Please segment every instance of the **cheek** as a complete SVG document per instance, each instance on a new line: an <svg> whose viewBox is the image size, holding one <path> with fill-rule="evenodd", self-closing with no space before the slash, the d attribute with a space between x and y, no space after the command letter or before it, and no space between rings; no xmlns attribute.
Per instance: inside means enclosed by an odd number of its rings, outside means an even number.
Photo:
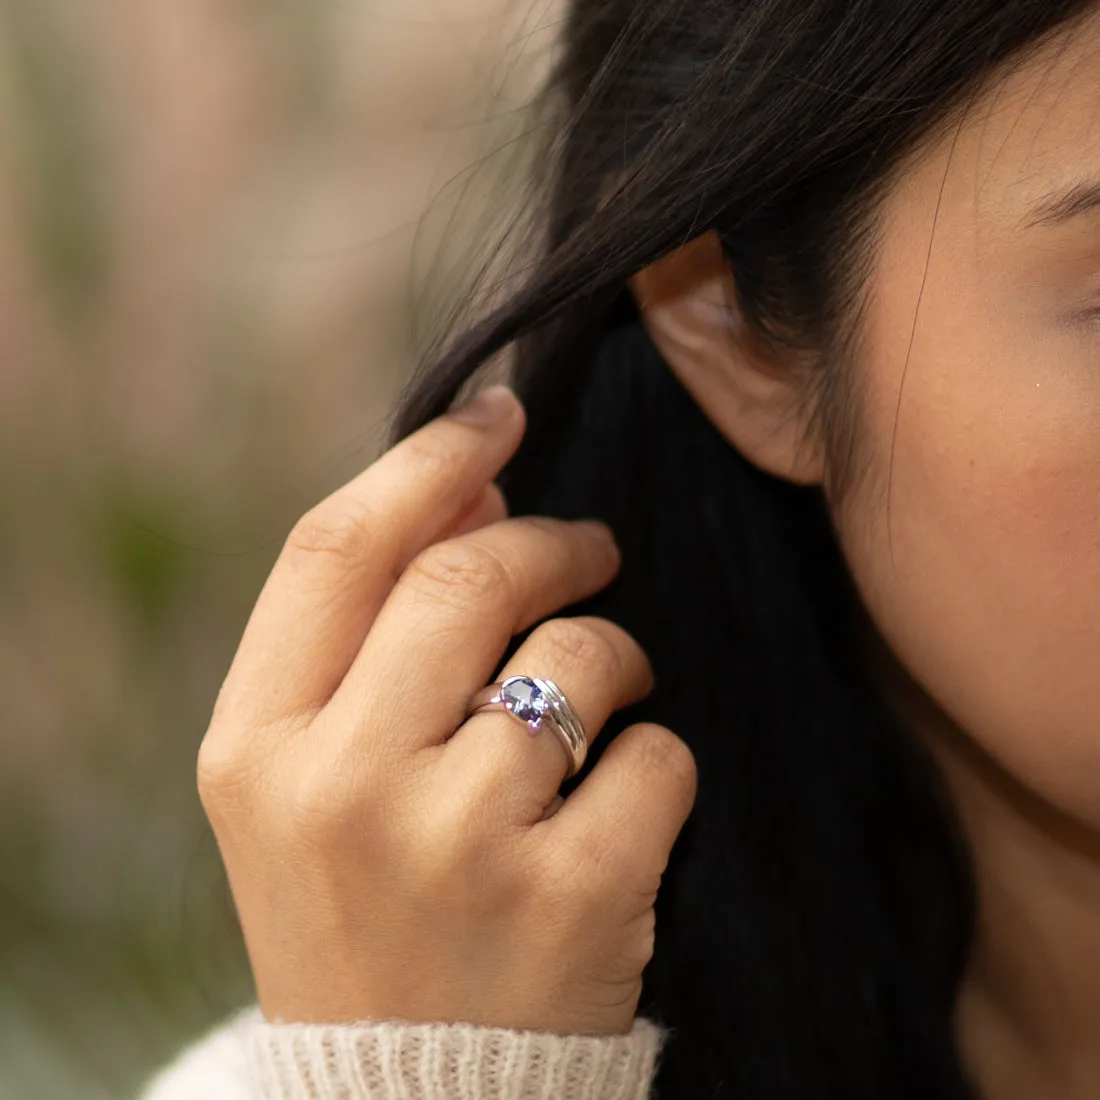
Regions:
<svg viewBox="0 0 1100 1100"><path fill-rule="evenodd" d="M870 614L902 663L948 715L1023 783L1067 812L1100 824L1100 489L1100 363L1095 383L1075 365L1014 338L998 349L990 339L979 347L975 324L943 343L937 353L914 342L898 409L899 371L872 372L866 392L867 450L874 475L837 518L838 534Z"/></svg>

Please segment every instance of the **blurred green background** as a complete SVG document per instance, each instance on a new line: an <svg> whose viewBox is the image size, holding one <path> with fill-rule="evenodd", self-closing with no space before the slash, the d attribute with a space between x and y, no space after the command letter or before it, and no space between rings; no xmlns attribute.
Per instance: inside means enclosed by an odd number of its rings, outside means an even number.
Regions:
<svg viewBox="0 0 1100 1100"><path fill-rule="evenodd" d="M293 520L380 454L388 412L447 291L459 286L471 228L457 213L517 166L491 154L523 143L522 106L543 72L556 19L549 5L488 0L146 0L0 0L0 1011L0 1099L127 1097L182 1044L252 997L249 975L217 851L194 792L194 760L214 699L259 589Z"/></svg>

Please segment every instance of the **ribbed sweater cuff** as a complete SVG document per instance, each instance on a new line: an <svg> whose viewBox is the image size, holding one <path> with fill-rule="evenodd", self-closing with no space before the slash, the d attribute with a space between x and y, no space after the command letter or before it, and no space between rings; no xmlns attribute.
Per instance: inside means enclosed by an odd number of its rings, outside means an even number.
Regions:
<svg viewBox="0 0 1100 1100"><path fill-rule="evenodd" d="M479 1026L467 1023L421 1023L382 1021L334 1025L268 1023L256 1007L239 1022L247 1034L248 1075L265 1100L647 1100L660 1049L669 1032L651 1020L637 1016L628 1035L594 1036Z"/></svg>

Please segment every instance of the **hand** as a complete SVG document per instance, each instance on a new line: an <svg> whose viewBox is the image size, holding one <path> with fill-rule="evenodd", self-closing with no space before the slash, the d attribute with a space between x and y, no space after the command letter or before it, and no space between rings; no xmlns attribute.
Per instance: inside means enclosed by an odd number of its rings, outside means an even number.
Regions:
<svg viewBox="0 0 1100 1100"><path fill-rule="evenodd" d="M492 481L523 437L524 412L508 390L482 421L446 414L408 437L297 521L264 585L218 698L198 758L198 789L224 858L265 1017L284 1021L349 1022L354 1020L463 1021L489 1026L598 1034L629 1033L654 942L654 902L670 850L694 803L697 773L689 748L664 727L638 723L619 734L565 802L556 793L567 772L567 754L550 729L531 738L511 714L490 711L465 720L466 702L492 678L512 636L539 622L499 678L524 673L557 681L594 740L612 711L646 696L654 684L648 658L626 631L600 617L539 620L605 587L620 568L618 552L606 527L527 515L509 519L502 495Z"/></svg>

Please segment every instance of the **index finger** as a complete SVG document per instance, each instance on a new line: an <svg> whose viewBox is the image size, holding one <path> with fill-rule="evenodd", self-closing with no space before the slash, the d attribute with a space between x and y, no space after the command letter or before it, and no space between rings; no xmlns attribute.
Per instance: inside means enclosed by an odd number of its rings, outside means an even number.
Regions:
<svg viewBox="0 0 1100 1100"><path fill-rule="evenodd" d="M325 704L344 677L397 577L421 550L438 540L460 519L515 451L525 428L525 414L516 396L506 386L492 386L478 395L485 402L479 410L470 404L439 417L397 443L355 478L310 509L293 527L257 599L215 706L261 722L311 715ZM486 420L464 417L466 410L491 414Z"/></svg>

